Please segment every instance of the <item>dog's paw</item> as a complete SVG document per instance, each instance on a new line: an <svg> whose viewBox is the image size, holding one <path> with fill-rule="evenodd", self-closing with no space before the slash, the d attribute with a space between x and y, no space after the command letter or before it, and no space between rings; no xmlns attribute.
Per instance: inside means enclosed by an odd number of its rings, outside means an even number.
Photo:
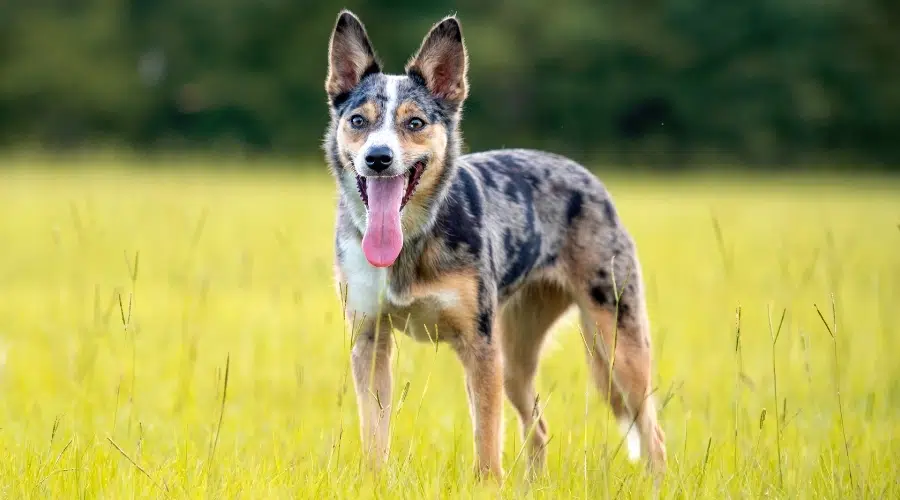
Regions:
<svg viewBox="0 0 900 500"><path fill-rule="evenodd" d="M476 464L474 468L473 474L478 482L492 481L501 482L505 476L502 466L498 464L494 465L490 465Z"/></svg>

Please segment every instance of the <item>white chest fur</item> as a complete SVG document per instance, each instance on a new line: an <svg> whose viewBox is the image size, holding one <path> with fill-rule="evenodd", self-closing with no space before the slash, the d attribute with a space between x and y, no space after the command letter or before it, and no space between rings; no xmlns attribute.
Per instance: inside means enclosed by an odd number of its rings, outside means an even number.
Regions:
<svg viewBox="0 0 900 500"><path fill-rule="evenodd" d="M453 307L458 304L458 291L451 289L432 290L428 295L412 297L408 292L395 290L390 284L388 269L374 267L367 260L358 241L349 238L340 240L341 256L339 264L347 284L347 312L351 317L355 312L357 318L375 316L380 312L384 313L391 311L397 312L428 299L428 303L433 304L438 310Z"/></svg>
<svg viewBox="0 0 900 500"><path fill-rule="evenodd" d="M340 239L341 258L339 264L347 284L347 314L351 316L355 313L357 318L362 316L371 317L378 314L379 310L384 310L381 302L385 297L387 289L387 269L374 267L366 259L359 242L349 239Z"/></svg>

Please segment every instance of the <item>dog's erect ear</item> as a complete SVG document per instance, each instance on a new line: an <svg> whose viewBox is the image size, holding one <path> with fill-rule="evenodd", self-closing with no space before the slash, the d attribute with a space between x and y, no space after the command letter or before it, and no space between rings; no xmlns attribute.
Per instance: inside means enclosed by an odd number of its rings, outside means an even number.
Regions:
<svg viewBox="0 0 900 500"><path fill-rule="evenodd" d="M467 78L467 53L464 43L460 24L456 16L450 16L437 23L430 31L423 41L418 52L407 64L405 69L408 75L421 78L429 90L436 96L455 104L460 104L466 98L468 89Z"/></svg>
<svg viewBox="0 0 900 500"><path fill-rule="evenodd" d="M373 49L363 24L354 14L347 10L342 10L338 16L330 41L328 74L326 80L325 88L328 95L331 100L352 90L366 75L381 72L381 66Z"/></svg>

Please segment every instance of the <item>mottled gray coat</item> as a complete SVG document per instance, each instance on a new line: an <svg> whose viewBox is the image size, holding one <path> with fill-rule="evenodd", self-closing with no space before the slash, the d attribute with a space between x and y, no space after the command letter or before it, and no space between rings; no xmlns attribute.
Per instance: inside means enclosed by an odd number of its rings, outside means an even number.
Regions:
<svg viewBox="0 0 900 500"><path fill-rule="evenodd" d="M628 438L629 454L635 459L640 452L660 470L665 464L664 437L650 392L651 355L649 328L640 267L635 246L603 184L582 165L554 153L522 149L504 149L459 155L461 108L467 93L467 56L458 19L450 16L434 26L401 75L385 75L360 20L345 10L338 18L331 41L329 75L326 83L332 120L323 147L339 193L335 242L337 280L346 301L348 318L361 325L354 351L354 371L364 443L376 466L386 460L392 388L390 371L391 341L383 333L392 326L416 338L447 341L464 365L474 427L479 472L501 474L502 395L505 391L520 417L523 434L535 427L528 444L533 465L542 465L549 431L539 411L534 381L541 347L550 327L572 305L580 309L586 350L598 388L605 393ZM387 268L370 266L360 247L367 222L365 179L408 174L414 190L401 212L404 240L399 257ZM386 171L376 172L361 160L369 149L387 145L396 159ZM425 166L420 178L412 179L415 166ZM411 119L420 119L426 126L407 127ZM617 360L611 372L608 361L614 349ZM356 115L362 127L347 124Z"/></svg>

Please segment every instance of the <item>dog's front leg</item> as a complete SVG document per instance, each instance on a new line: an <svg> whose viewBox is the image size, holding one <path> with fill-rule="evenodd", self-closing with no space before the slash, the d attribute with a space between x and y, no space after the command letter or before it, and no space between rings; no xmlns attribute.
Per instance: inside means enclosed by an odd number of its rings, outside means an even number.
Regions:
<svg viewBox="0 0 900 500"><path fill-rule="evenodd" d="M390 326L384 321L376 328L377 323L369 320L358 334L352 349L352 369L356 393L362 444L368 462L373 469L380 469L387 460L389 445L390 416L392 397L392 379L390 359L392 354L391 333Z"/></svg>
<svg viewBox="0 0 900 500"><path fill-rule="evenodd" d="M474 442L477 461L476 472L479 477L492 476L498 479L503 476L501 452L503 429L503 395L502 360L497 341L479 331L473 335L460 341L455 348L465 370L467 390L474 434Z"/></svg>

